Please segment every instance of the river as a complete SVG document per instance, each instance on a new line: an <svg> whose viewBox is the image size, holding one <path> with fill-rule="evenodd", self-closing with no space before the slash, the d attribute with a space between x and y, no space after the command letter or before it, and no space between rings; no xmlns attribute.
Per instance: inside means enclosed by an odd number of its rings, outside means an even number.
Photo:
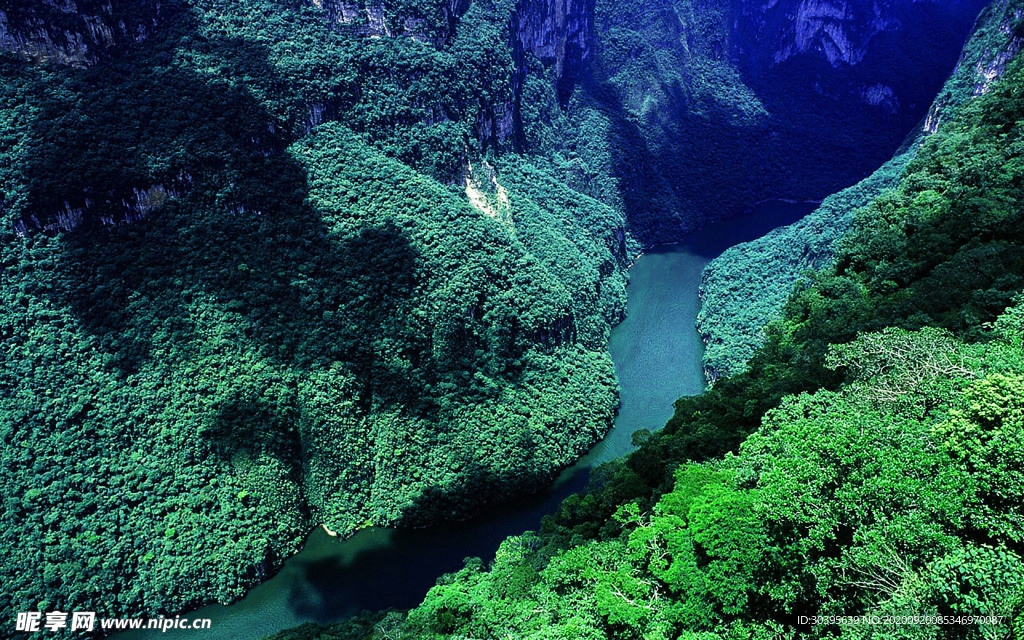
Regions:
<svg viewBox="0 0 1024 640"><path fill-rule="evenodd" d="M285 562L276 576L251 590L243 600L228 606L210 605L182 617L212 619L210 631L191 630L130 632L117 635L117 640L183 639L252 640L309 621L328 623L369 610L417 606L440 575L460 569L466 556L491 560L500 542L510 535L537 528L542 516L553 512L564 498L585 486L591 467L630 452L633 431L660 428L672 416L674 402L679 396L699 394L706 386L702 368L703 345L695 329L701 272L706 265L728 247L762 236L773 228L791 223L810 212L816 205L773 201L760 204L747 214L706 226L679 244L652 249L638 259L630 271L626 319L612 330L609 346L620 384L620 409L611 432L574 467L565 471L546 492L483 512L470 521L412 530L368 529L343 542L329 536L318 526L310 535L302 551Z"/></svg>

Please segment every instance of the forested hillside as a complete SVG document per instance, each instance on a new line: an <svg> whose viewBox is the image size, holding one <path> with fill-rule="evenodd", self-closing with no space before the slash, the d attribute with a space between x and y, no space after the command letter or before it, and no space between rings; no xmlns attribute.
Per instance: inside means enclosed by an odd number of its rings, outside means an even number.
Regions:
<svg viewBox="0 0 1024 640"><path fill-rule="evenodd" d="M836 248L835 261L793 292L744 372L720 380L708 393L678 401L675 416L661 432L638 435L639 451L603 470L588 493L568 499L540 531L508 539L488 567L476 561L439 581L422 605L409 612L379 613L324 629L310 625L276 635L275 640L318 638L815 638L1014 639L1024 630L1024 453L1020 445L1024 423L1024 204L1021 121L1024 117L1024 66L1019 60L923 141L897 181L857 212ZM803 623L797 616L909 616L910 624Z"/></svg>
<svg viewBox="0 0 1024 640"><path fill-rule="evenodd" d="M514 63L508 43L511 5L475 3L460 26L411 20L448 4L400 6L380 24L365 16L337 25L327 10L268 1L164 3L143 40L81 40L76 29L120 18L123 4L78 3L86 18L44 5L27 17L29 27L53 13L65 20L45 36L56 44L3 54L0 99L3 198L0 411L3 442L3 611L103 609L109 615L179 610L208 600L230 601L270 573L321 523L344 537L370 525L411 525L464 515L484 504L536 488L598 440L614 417L615 381L605 346L609 329L624 313L624 267L637 250L621 211L566 186L564 178L525 159L492 155L489 117L510 103ZM556 101L553 83L532 85L534 104ZM415 33L378 38L391 24L416 26ZM82 43L81 56L59 55L64 41Z"/></svg>
<svg viewBox="0 0 1024 640"><path fill-rule="evenodd" d="M1004 72L1007 60L1014 57L1024 42L1019 5L1012 2L995 2L983 11L953 73L937 96L926 118L912 131L895 157L861 182L828 197L816 211L797 223L774 231L755 241L735 246L713 261L705 271L701 288L702 306L697 325L706 342L705 369L712 380L742 371L755 351L764 341L764 328L779 315L795 284L807 270L821 269L834 263L839 242L851 225L857 210L869 204L884 191L899 186L907 174L906 167L939 124L955 117L966 104L987 91L992 81Z"/></svg>
<svg viewBox="0 0 1024 640"><path fill-rule="evenodd" d="M44 0L0 5L0 433L2 445L2 611L97 611L108 617L176 612L210 601L230 602L272 573L319 524L343 536L374 525L415 525L466 516L480 506L539 488L602 436L615 415L615 378L605 341L624 310L626 267L642 248L769 196L819 197L860 177L887 157L951 68L978 1L883 3L863 24L881 25L836 62L826 50L753 36L779 27L779 16L750 14L751 2L696 2L215 0ZM1007 80L944 125L922 148L900 190L878 200L851 233L832 270L793 300L748 374L722 381L712 394L681 403L673 423L585 497L572 499L539 537L510 542L491 574L470 567L411 614L388 618L404 634L495 635L477 616L508 615L545 600L573 616L501 618L501 625L575 638L733 624L737 630L817 591L808 584L833 566L826 563L767 594L699 586L637 549L662 547L663 514L688 518L689 506L653 508L670 497L677 467L732 451L787 394L840 384L844 374L824 368L829 345L890 326L945 325L956 337L921 334L969 354L962 385L921 391L928 413L891 416L879 407L876 421L915 420L924 447L932 424L951 424L961 403L1019 375L1013 343L980 366L992 321L1020 287L1014 160L1016 80ZM741 526L771 509L772 490L756 490L760 452L695 469L682 494L708 492L696 522ZM1004 510L961 531L955 506L921 514L927 530L902 552L914 572L982 545L1019 552ZM861 592L844 587L818 595L822 609L863 606ZM738 555L711 569L773 587ZM784 549L784 530L722 531ZM818 401L823 415L860 399L843 389ZM907 234L921 230L925 253L906 252ZM819 95L797 110L815 82L834 75ZM967 453L988 465L988 439ZM879 63L901 52L913 70ZM955 199L943 179L975 189ZM996 333L1013 342L1015 315ZM714 544L693 557L706 568ZM611 609L621 595L640 608ZM969 470L949 481L980 482Z"/></svg>

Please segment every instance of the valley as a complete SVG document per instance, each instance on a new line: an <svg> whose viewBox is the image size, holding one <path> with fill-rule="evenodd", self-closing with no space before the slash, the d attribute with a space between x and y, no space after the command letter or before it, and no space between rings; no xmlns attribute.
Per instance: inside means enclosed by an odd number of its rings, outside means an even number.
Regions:
<svg viewBox="0 0 1024 640"><path fill-rule="evenodd" d="M1015 0L924 0L916 2L464 0L45 0L0 6L0 430L3 436L3 611L97 611L110 618L211 611L222 637L325 638L866 638L879 630L802 627L795 613L962 615L999 611L1014 625L1020 616L1020 311L1024 277L1019 126L1024 8ZM966 637L1011 638L1007 628L971 627ZM951 631L925 626L913 638L945 639Z"/></svg>

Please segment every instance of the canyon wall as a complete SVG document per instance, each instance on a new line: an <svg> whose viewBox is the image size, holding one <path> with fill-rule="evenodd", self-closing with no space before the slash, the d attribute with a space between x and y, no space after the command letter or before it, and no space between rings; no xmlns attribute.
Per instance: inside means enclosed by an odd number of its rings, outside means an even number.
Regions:
<svg viewBox="0 0 1024 640"><path fill-rule="evenodd" d="M795 285L807 270L819 270L833 264L840 241L854 222L856 210L867 205L886 190L898 188L902 182L904 169L914 158L923 139L951 120L976 97L985 93L1002 74L1008 63L1019 55L1023 40L1019 25L1024 12L1019 3L1011 0L996 0L981 13L952 73L936 96L925 120L911 132L909 140L891 160L861 182L826 198L818 209L797 223L774 231L760 239L733 247L709 264L703 275L701 287L702 306L698 318L698 328L706 343L705 370L710 380L742 372L749 359L764 340L763 331L781 312Z"/></svg>
<svg viewBox="0 0 1024 640"><path fill-rule="evenodd" d="M102 53L120 46L145 41L168 14L174 11L174 3L160 0L140 0L133 2L125 0L39 0L31 3L5 3L0 6L0 49L38 60L46 60L77 66L85 66L94 63Z"/></svg>
<svg viewBox="0 0 1024 640"><path fill-rule="evenodd" d="M941 85L960 48L949 45L962 40L984 2L976 0L896 2L892 0L778 0L774 2L734 2L733 50L752 84L787 82L801 87L803 100L815 95L854 103L858 101L897 116L918 117Z"/></svg>

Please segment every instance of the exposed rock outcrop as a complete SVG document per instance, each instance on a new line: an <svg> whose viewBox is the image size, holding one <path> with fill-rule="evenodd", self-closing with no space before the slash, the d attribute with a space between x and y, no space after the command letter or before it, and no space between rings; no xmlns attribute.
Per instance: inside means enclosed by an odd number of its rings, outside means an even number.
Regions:
<svg viewBox="0 0 1024 640"><path fill-rule="evenodd" d="M930 108L923 127L924 133L933 134L947 118L972 97L983 95L1004 73L1008 64L1018 56L1024 48L1024 31L1021 27L1024 16L1024 9L1011 0L997 0L982 12L975 28L976 32L988 31L992 34L988 38L975 37L976 46L965 48L952 75L954 79L961 78L973 84L973 92L955 91L953 86L947 86L945 91L938 96Z"/></svg>
<svg viewBox="0 0 1024 640"><path fill-rule="evenodd" d="M762 3L744 2L740 29L755 34L769 44L772 63L777 64L801 54L821 55L833 66L857 64L864 59L871 38L882 32L899 30L901 19L890 3L864 2L841 0L819 0L777 1Z"/></svg>
<svg viewBox="0 0 1024 640"><path fill-rule="evenodd" d="M512 14L510 28L515 66L513 89L514 99L510 114L515 146L519 150L523 145L523 126L521 112L522 88L528 72L527 55L535 56L545 64L554 66L559 101L564 104L571 92L572 88L588 71L595 46L595 11L594 0L520 0Z"/></svg>
<svg viewBox="0 0 1024 640"><path fill-rule="evenodd" d="M774 0L763 2L741 0L733 6L738 7L732 38L735 52L752 78L763 77L776 82L780 73L800 74L815 82L816 93L835 96L852 87L865 104L895 113L916 104L923 106L943 80L940 76L919 78L901 70L900 60L913 69L940 68L944 65L927 65L928 59L908 59L928 53L939 58L951 56L947 43L960 39L985 3L981 0L960 0L949 2L934 0ZM917 91L920 86L930 87L930 91Z"/></svg>
<svg viewBox="0 0 1024 640"><path fill-rule="evenodd" d="M143 187L133 187L130 192L120 196L108 193L103 196L86 197L75 204L65 201L60 209L35 213L14 222L13 228L17 235L24 236L35 230L50 232L72 230L88 218L91 210L99 204L105 213L98 216L99 223L106 226L114 226L138 221L163 207L168 201L178 199L193 186L193 176L184 170L171 180ZM244 207L236 205L231 209L235 213L245 213Z"/></svg>
<svg viewBox="0 0 1024 640"><path fill-rule="evenodd" d="M432 15L424 15L408 10L402 11L390 9L386 2L379 0L309 0L317 7L324 10L329 19L341 28L351 29L372 37L409 37L422 42L429 42L439 45L449 40L453 33L461 16L469 8L470 0L444 0L440 7L440 16Z"/></svg>
<svg viewBox="0 0 1024 640"><path fill-rule="evenodd" d="M914 0L910 2L893 0L771 0L766 2L740 1L741 10L735 26L748 42L758 41L768 47L771 63L778 64L800 55L808 55L826 60L834 67L857 64L863 61L871 46L872 40L882 34L891 33L907 34L910 26L920 24L921 18L930 13L936 16L955 15L976 12L984 3L971 1L939 2L935 0Z"/></svg>
<svg viewBox="0 0 1024 640"><path fill-rule="evenodd" d="M513 46L518 54L530 53L545 63L554 65L558 79L567 81L578 80L587 69L590 62L594 46L594 0L521 0L512 15L511 22Z"/></svg>
<svg viewBox="0 0 1024 640"><path fill-rule="evenodd" d="M146 40L159 25L161 21L172 9L169 3L158 0L36 0L32 2L7 2L0 5L0 49L31 58L78 66L86 66L96 62L103 52Z"/></svg>
<svg viewBox="0 0 1024 640"><path fill-rule="evenodd" d="M475 127L476 136L483 145L504 143L511 139L520 148L522 141L522 125L520 111L523 84L529 71L529 57L533 56L549 67L554 67L558 92L561 99L566 100L573 85L587 74L595 46L595 13L594 0L519 0L510 11L508 29L514 64L512 83L512 98L509 103L484 105ZM440 47L450 42L464 13L470 8L470 0L445 0L430 14L419 14L407 9L399 10L380 0L306 0L322 10L330 21L338 27L371 37L407 37Z"/></svg>
<svg viewBox="0 0 1024 640"><path fill-rule="evenodd" d="M1021 22L1024 17L1024 9L1009 6L1009 0L1004 0L998 5L990 8L990 12L1002 11L998 26L999 32L1005 35L1007 39L1005 46L984 52L980 60L974 62L977 75L974 91L975 96L986 94L993 82L1002 77L1009 62L1015 59L1020 53L1024 44L1024 30L1020 29ZM971 63L966 59L962 58L960 64Z"/></svg>

